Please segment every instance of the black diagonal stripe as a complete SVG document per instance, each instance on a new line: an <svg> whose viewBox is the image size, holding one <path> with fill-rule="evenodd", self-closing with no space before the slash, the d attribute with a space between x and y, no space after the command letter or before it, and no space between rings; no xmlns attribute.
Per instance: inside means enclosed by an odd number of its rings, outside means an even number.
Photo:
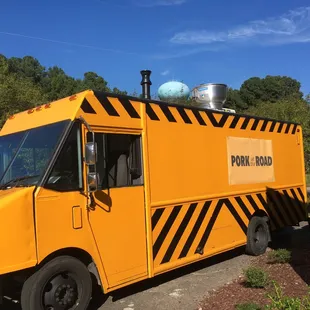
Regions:
<svg viewBox="0 0 310 310"><path fill-rule="evenodd" d="M245 117L245 118L242 124L241 129L245 130L246 129L251 118L249 117Z"/></svg>
<svg viewBox="0 0 310 310"><path fill-rule="evenodd" d="M155 259L163 243L173 224L182 207L183 206L175 206L169 216L159 235L156 240L153 246L153 259Z"/></svg>
<svg viewBox="0 0 310 310"><path fill-rule="evenodd" d="M219 122L217 122L216 118L215 120L214 114L210 111L205 111L205 112L207 115L210 121L214 127L224 127L225 124L227 120L229 115L226 114L222 115L222 116Z"/></svg>
<svg viewBox="0 0 310 310"><path fill-rule="evenodd" d="M297 129L297 124L294 124L293 131L292 129L292 134L295 134Z"/></svg>
<svg viewBox="0 0 310 310"><path fill-rule="evenodd" d="M255 120L251 128L251 130L254 130L252 131L256 130L257 127L259 123L259 119L255 119Z"/></svg>
<svg viewBox="0 0 310 310"><path fill-rule="evenodd" d="M206 124L204 120L200 114L201 113L197 110L193 109L192 111L197 120L200 125L205 126L206 126Z"/></svg>
<svg viewBox="0 0 310 310"><path fill-rule="evenodd" d="M279 133L281 133L284 123L280 123L280 124L277 131Z"/></svg>
<svg viewBox="0 0 310 310"><path fill-rule="evenodd" d="M266 130L267 125L269 121L268 120L264 120L263 124L260 130L261 132L262 130L262 132Z"/></svg>
<svg viewBox="0 0 310 310"><path fill-rule="evenodd" d="M161 263L161 264L169 262L181 238L193 214L198 204L196 203L192 203L187 211L185 216L182 221L176 233L173 238L173 239L168 248L165 254Z"/></svg>
<svg viewBox="0 0 310 310"><path fill-rule="evenodd" d="M113 116L119 116L118 112L116 110L107 97L102 95L96 95L97 98L100 103L105 110L108 114L108 115Z"/></svg>
<svg viewBox="0 0 310 310"><path fill-rule="evenodd" d="M208 210L209 210L211 203L211 201L206 201L200 212L200 213L190 234L179 256L179 259L187 256L188 253L196 237L199 230L206 215Z"/></svg>
<svg viewBox="0 0 310 310"><path fill-rule="evenodd" d="M224 204L225 199L220 199L222 200L219 200L214 210L210 220L199 243L196 249L195 253L202 253L205 246L213 227L221 209L223 204Z"/></svg>
<svg viewBox="0 0 310 310"><path fill-rule="evenodd" d="M279 217L284 225L284 226L289 225L286 220L284 216L282 211L283 209L284 208L278 207L278 205L272 194L273 193L267 192L267 198L272 204L274 209L277 213Z"/></svg>
<svg viewBox="0 0 310 310"><path fill-rule="evenodd" d="M273 132L275 128L277 122L276 121L272 121L272 123L270 127L269 132Z"/></svg>
<svg viewBox="0 0 310 310"><path fill-rule="evenodd" d="M140 119L140 115L139 114L136 110L133 105L130 101L130 100L124 97L119 97L118 99L124 108L131 118Z"/></svg>
<svg viewBox="0 0 310 310"><path fill-rule="evenodd" d="M298 221L300 217L300 216L297 210L297 207L295 203L294 204L294 199L291 198L288 193L287 190L283 190L284 195L289 206L294 213L294 214Z"/></svg>
<svg viewBox="0 0 310 310"><path fill-rule="evenodd" d="M86 98L85 97L82 103L81 108L84 113L91 114L96 114L95 110L92 107Z"/></svg>
<svg viewBox="0 0 310 310"><path fill-rule="evenodd" d="M289 122L286 127L285 134L288 134L290 129L291 125Z"/></svg>
<svg viewBox="0 0 310 310"><path fill-rule="evenodd" d="M177 110L185 123L189 124L193 124L192 123L184 108L180 107L177 107Z"/></svg>
<svg viewBox="0 0 310 310"><path fill-rule="evenodd" d="M255 201L251 195L246 195L246 197L249 202L256 212L257 210L258 212L259 208Z"/></svg>
<svg viewBox="0 0 310 310"><path fill-rule="evenodd" d="M287 220L286 222L290 225L294 225L295 223L295 222L292 218L289 211L288 207L283 198L280 192L276 191L275 190L275 195L277 199L276 198L276 202L279 202L279 205L282 210L284 215Z"/></svg>
<svg viewBox="0 0 310 310"><path fill-rule="evenodd" d="M277 219L273 214L271 210L269 205L261 194L256 194L256 195L260 201L267 213L268 213L270 221L274 223L275 226L278 230L281 226L281 222L280 224Z"/></svg>
<svg viewBox="0 0 310 310"><path fill-rule="evenodd" d="M294 189L290 189L291 192L298 207L298 211L300 214L300 220L304 220L305 218L305 212L303 208L303 206L301 202L298 198L296 193Z"/></svg>
<svg viewBox="0 0 310 310"><path fill-rule="evenodd" d="M176 120L170 110L168 106L164 105L160 105L160 107L162 111L166 117L169 122L176 122Z"/></svg>
<svg viewBox="0 0 310 310"><path fill-rule="evenodd" d="M152 231L154 230L157 224L163 213L165 209L166 208L162 208L155 210L155 211L152 217Z"/></svg>
<svg viewBox="0 0 310 310"><path fill-rule="evenodd" d="M243 231L246 236L247 234L247 227L238 213L235 209L233 205L232 204L229 199L225 199L225 203L231 213L235 219L238 223L238 224Z"/></svg>
<svg viewBox="0 0 310 310"><path fill-rule="evenodd" d="M241 207L242 210L249 220L251 219L251 214L250 212L244 203L241 197L235 197L235 199L240 207Z"/></svg>
<svg viewBox="0 0 310 310"><path fill-rule="evenodd" d="M149 117L151 120L155 120L158 121L159 119L159 118L151 106L150 103L146 103L146 113Z"/></svg>
<svg viewBox="0 0 310 310"><path fill-rule="evenodd" d="M232 121L230 126L228 127L231 128L235 128L236 127L238 122L240 118L240 116L234 116L233 121Z"/></svg>
<svg viewBox="0 0 310 310"><path fill-rule="evenodd" d="M305 201L304 195L301 189L299 188L297 188L298 191L302 199L302 202L306 202Z"/></svg>

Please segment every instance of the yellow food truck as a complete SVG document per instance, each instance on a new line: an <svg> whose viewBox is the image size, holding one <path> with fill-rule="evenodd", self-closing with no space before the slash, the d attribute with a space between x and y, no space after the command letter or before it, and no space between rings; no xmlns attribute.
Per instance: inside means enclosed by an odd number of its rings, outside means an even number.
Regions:
<svg viewBox="0 0 310 310"><path fill-rule="evenodd" d="M249 255L259 255L265 252L271 237L271 232L287 226L297 225L308 217L305 209L306 193L302 129L298 124L188 105L184 106L171 104L146 98L139 98L87 90L69 97L10 116L0 132L0 274L1 286L5 288L7 281L19 281L22 285L20 304L24 310L74 309L86 310L92 295L92 273L96 276L105 293L232 249L243 245Z"/></svg>

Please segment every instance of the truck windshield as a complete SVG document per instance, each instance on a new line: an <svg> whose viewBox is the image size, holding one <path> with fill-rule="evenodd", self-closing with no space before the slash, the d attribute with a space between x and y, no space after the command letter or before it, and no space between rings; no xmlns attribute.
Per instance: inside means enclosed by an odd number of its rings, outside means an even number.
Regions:
<svg viewBox="0 0 310 310"><path fill-rule="evenodd" d="M69 122L67 121L63 121L48 125L0 137L0 188L4 188L16 186L28 186L35 185L41 178L55 150L60 138Z"/></svg>

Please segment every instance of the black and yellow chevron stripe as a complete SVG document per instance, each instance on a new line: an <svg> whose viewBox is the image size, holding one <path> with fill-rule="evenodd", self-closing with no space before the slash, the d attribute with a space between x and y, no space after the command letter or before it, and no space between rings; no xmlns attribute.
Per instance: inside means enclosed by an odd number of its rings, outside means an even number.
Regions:
<svg viewBox="0 0 310 310"><path fill-rule="evenodd" d="M194 255L196 253L203 254L206 245L212 230L223 208L227 208L242 231L246 236L248 223L254 213L264 211L269 217L271 228L273 230L297 224L306 219L306 213L304 209L304 197L301 188L292 188L281 190L271 190L264 193L256 193L212 200L201 202L195 202L188 204L178 205L171 207L163 207L153 210L152 217L153 247L153 259L156 266Z"/></svg>
<svg viewBox="0 0 310 310"><path fill-rule="evenodd" d="M120 117L121 113L113 103L116 100L124 109L131 119L141 119L141 116L135 107L140 104L145 104L146 108L146 113L149 120L156 121L167 121L171 123L176 123L181 122L185 124L192 125L209 126L219 128L225 128L257 131L274 133L295 134L299 124L255 117L245 115L233 114L225 112L215 111L202 109L195 107L187 107L169 104L161 102L151 102L143 100L139 101L135 98L120 95L108 94L101 92L94 92L95 96L107 114L112 117ZM82 111L87 114L99 114L99 112L95 110L86 98L85 98L81 106Z"/></svg>

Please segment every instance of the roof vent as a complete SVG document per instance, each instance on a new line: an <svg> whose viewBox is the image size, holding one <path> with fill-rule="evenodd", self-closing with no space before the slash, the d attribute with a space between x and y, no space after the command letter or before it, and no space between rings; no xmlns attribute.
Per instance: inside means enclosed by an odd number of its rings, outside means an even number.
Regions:
<svg viewBox="0 0 310 310"><path fill-rule="evenodd" d="M206 83L208 84L201 84L197 86L192 89L192 98L196 101L196 105L205 108L220 110L223 110L223 105L225 104L227 97L228 88L226 84Z"/></svg>

